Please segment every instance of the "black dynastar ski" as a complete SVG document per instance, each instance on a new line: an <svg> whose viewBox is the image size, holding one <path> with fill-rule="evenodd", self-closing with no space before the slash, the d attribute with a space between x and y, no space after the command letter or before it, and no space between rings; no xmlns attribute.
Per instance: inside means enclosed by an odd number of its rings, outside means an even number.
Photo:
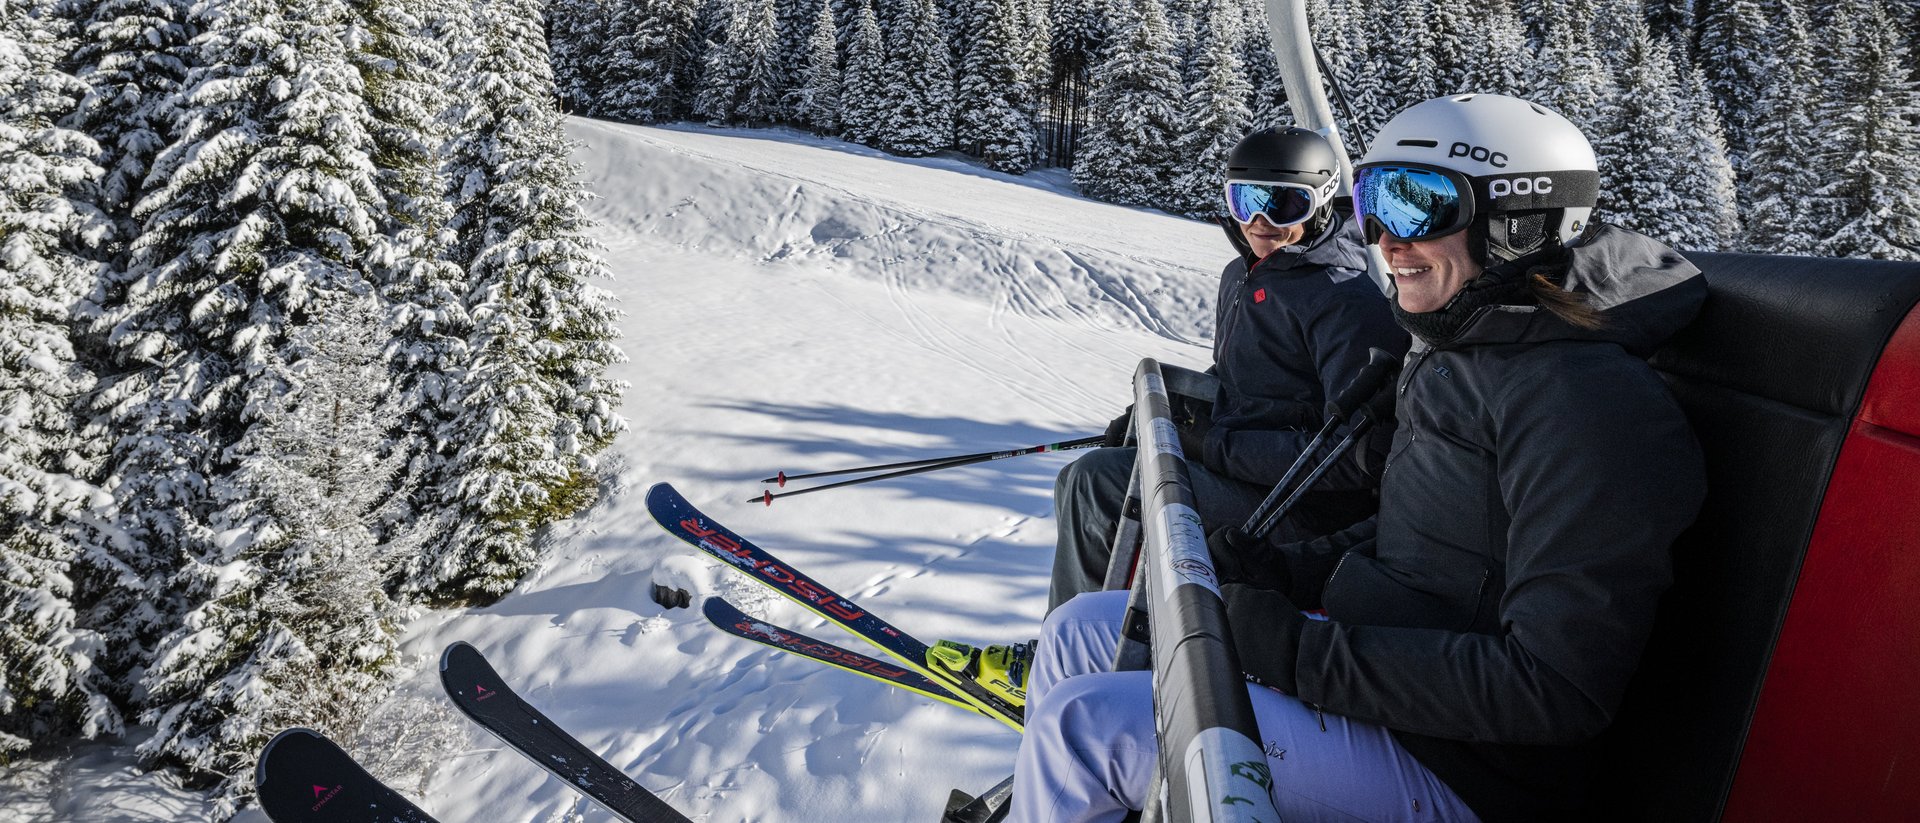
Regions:
<svg viewBox="0 0 1920 823"><path fill-rule="evenodd" d="M303 728L290 728L276 735L262 750L256 768L256 789L262 808L275 823L435 823L434 819L368 773L345 751L318 732Z"/></svg>
<svg viewBox="0 0 1920 823"><path fill-rule="evenodd" d="M955 695L943 686L909 669L837 646L747 615L720 597L708 596L701 607L705 617L717 627L733 635L882 682L919 695L972 711L980 711Z"/></svg>
<svg viewBox="0 0 1920 823"><path fill-rule="evenodd" d="M928 646L822 585L704 515L667 483L658 483L649 490L646 501L649 512L661 526L684 541L729 564L845 630L864 639L916 673L942 685L975 708L1018 731L1023 729L1023 708L1008 703L970 679L955 677L928 665Z"/></svg>
<svg viewBox="0 0 1920 823"><path fill-rule="evenodd" d="M513 748L566 783L630 823L689 823L687 818L578 741L517 695L502 679L476 648L466 642L457 642L446 648L441 661L441 679L448 694L462 712Z"/></svg>

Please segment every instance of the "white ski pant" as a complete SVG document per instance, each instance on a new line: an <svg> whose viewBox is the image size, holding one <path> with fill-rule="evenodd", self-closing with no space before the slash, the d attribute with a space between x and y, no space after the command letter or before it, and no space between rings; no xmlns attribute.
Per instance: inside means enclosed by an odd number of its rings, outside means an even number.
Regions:
<svg viewBox="0 0 1920 823"><path fill-rule="evenodd" d="M1113 591L1082 594L1047 616L1029 685L1026 727L1017 757L1009 823L1116 823L1144 804L1158 754L1153 718L1151 672L1110 672L1128 593ZM1275 807L1284 821L1478 821L1473 812L1397 742L1386 728L1319 712L1281 692L1249 684L1248 689L1273 778Z"/></svg>

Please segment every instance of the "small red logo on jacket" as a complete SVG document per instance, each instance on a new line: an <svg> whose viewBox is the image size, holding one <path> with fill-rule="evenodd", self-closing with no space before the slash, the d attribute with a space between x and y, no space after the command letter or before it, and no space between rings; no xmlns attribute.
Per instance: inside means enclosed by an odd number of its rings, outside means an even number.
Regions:
<svg viewBox="0 0 1920 823"><path fill-rule="evenodd" d="M1264 288L1259 288L1254 293L1254 302L1258 303L1263 302L1266 298L1266 292Z"/></svg>

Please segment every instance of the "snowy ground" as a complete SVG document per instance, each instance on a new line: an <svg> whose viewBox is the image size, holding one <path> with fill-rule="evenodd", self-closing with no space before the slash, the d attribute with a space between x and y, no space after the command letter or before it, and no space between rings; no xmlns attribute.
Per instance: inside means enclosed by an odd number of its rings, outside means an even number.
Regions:
<svg viewBox="0 0 1920 823"><path fill-rule="evenodd" d="M1050 482L1067 455L1028 457L778 502L771 508L746 503L765 476L1050 442L1095 432L1129 400L1128 378L1139 356L1202 367L1217 268L1230 253L1215 227L1077 198L1058 174L1010 178L949 157L909 161L793 132L632 127L574 120L615 278L607 285L623 302L630 429L606 456L613 477L596 508L553 531L547 563L509 596L490 608L428 614L414 625L405 648L421 665L398 699L438 699L433 660L454 639L475 643L529 700L692 818L710 821L934 821L950 787L983 789L1010 771L1017 736L988 719L718 633L695 610L663 610L647 597L651 580L684 582L775 621L857 649L860 644L664 535L643 511L646 486L669 480L705 511L918 637L1003 642L1034 636L1043 607L1052 539ZM0 782L0 821L119 823L202 818L198 797L130 772L122 748L97 747L62 767L37 767ZM454 755L413 798L442 821L611 820L493 739L450 724Z"/></svg>

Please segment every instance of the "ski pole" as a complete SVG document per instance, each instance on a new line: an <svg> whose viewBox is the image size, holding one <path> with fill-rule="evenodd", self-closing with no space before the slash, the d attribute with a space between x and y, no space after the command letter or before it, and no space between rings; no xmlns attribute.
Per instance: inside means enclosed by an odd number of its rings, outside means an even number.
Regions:
<svg viewBox="0 0 1920 823"><path fill-rule="evenodd" d="M1369 360L1343 390L1327 406L1327 420L1269 493L1250 515L1240 530L1248 535L1264 534L1261 525L1298 475L1335 429L1379 391L1397 370L1398 360L1384 350L1369 348ZM1306 483L1314 482L1311 477Z"/></svg>
<svg viewBox="0 0 1920 823"><path fill-rule="evenodd" d="M783 488L787 481L896 469L965 460L988 460L1039 452L1068 450L1099 444L1102 435L1076 440L1019 449L925 458L885 464L791 475L781 471L774 477L763 479L762 483L774 483Z"/></svg>
<svg viewBox="0 0 1920 823"><path fill-rule="evenodd" d="M882 474L847 480L799 490L777 493L768 490L746 502L761 502L769 507L774 499L860 484L1029 454L1073 450L1099 445L1104 439L1104 434L1089 437L1057 443L1040 445L1019 449L943 458L937 462L915 461L904 464L910 467ZM868 467L868 471L885 467ZM821 476L817 473L809 476Z"/></svg>
<svg viewBox="0 0 1920 823"><path fill-rule="evenodd" d="M1293 491L1257 528L1249 532L1249 537L1256 542L1264 538L1291 509L1298 501L1333 465L1338 462L1357 441L1359 437L1368 431L1375 424L1371 407L1363 407L1355 417L1354 423L1345 436Z"/></svg>

